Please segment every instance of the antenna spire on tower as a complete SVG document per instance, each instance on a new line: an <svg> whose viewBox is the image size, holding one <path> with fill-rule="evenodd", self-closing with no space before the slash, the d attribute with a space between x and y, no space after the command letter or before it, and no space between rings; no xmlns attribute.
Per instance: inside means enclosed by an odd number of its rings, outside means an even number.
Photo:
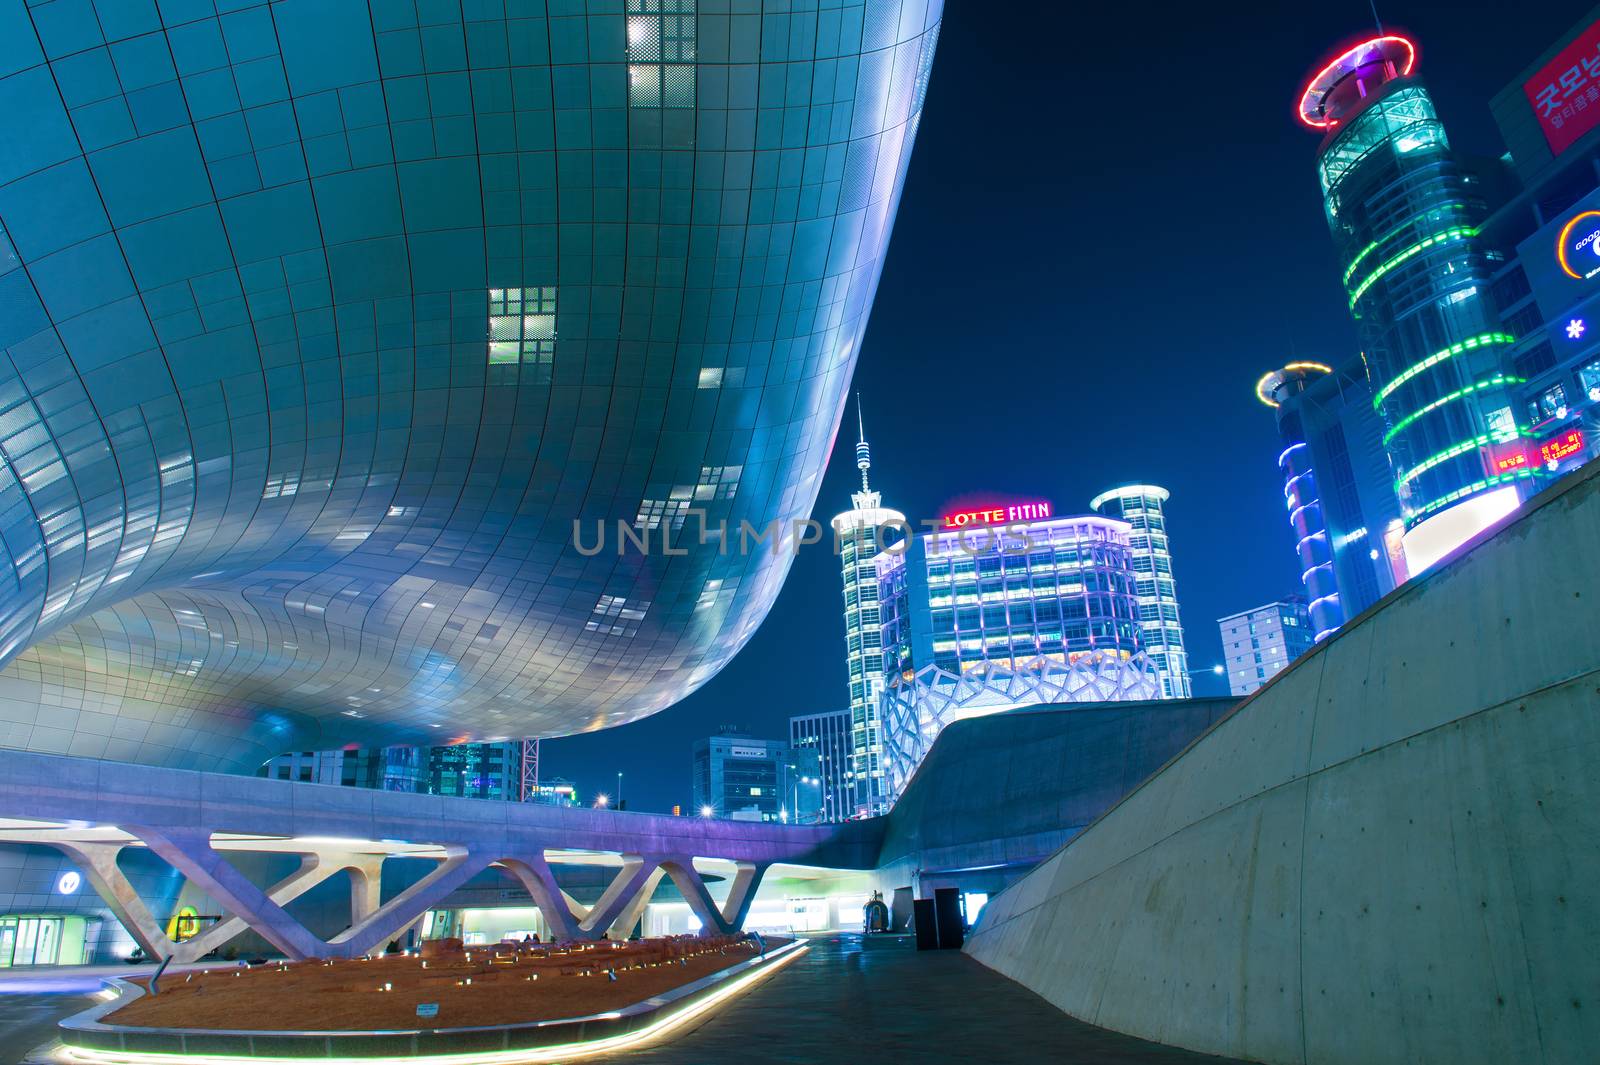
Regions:
<svg viewBox="0 0 1600 1065"><path fill-rule="evenodd" d="M870 449L864 434L864 422L860 396L857 392L858 434L858 442L856 446L856 463L861 473L863 492L869 492L868 473L871 464Z"/></svg>

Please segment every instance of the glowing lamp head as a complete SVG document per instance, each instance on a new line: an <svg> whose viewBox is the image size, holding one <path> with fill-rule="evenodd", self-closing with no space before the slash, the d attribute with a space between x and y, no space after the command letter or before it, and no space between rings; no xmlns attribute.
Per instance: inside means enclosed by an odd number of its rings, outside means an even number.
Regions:
<svg viewBox="0 0 1600 1065"><path fill-rule="evenodd" d="M1313 129L1328 130L1337 126L1362 108L1377 89L1388 82L1409 76L1415 67L1417 56L1416 45L1407 38L1390 34L1364 40L1344 50L1319 71L1308 83L1300 98L1296 117Z"/></svg>

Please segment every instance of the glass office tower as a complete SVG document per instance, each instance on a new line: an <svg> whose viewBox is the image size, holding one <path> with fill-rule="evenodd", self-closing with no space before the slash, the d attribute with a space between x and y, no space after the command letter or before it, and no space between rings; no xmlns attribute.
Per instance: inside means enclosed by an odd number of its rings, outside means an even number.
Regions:
<svg viewBox="0 0 1600 1065"><path fill-rule="evenodd" d="M1411 572L1418 573L1518 505L1526 469L1496 467L1501 451L1515 449L1519 430L1510 392L1518 380L1502 368L1502 352L1514 339L1500 328L1489 294L1490 263L1476 229L1485 209L1452 154L1428 93L1413 75L1416 49L1408 40L1391 34L1366 41L1340 54L1309 83L1299 105L1301 121L1326 134L1317 158L1326 214L1375 390L1374 403L1386 422L1382 440L1393 468L1405 531L1404 546Z"/></svg>
<svg viewBox="0 0 1600 1065"><path fill-rule="evenodd" d="M1158 670L1163 698L1190 698L1192 693L1163 504L1170 498L1167 489L1151 485L1130 485L1104 492L1091 501L1091 510L1127 521L1131 527L1130 540L1143 645Z"/></svg>

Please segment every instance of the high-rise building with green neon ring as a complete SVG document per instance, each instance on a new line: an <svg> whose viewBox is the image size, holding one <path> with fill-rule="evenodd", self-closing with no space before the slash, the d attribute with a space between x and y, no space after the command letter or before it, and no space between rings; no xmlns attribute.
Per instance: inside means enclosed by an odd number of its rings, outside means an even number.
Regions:
<svg viewBox="0 0 1600 1065"><path fill-rule="evenodd" d="M1414 76L1416 47L1404 37L1389 34L1364 41L1338 55L1311 80L1300 99L1299 118L1326 135L1317 158L1325 209L1377 406L1387 426L1384 439L1406 528L1404 540L1410 571L1417 574L1518 505L1531 472L1502 462L1520 436L1510 392L1516 380L1503 372L1502 357L1515 338L1502 330L1489 295L1490 261L1476 229L1485 212L1471 181L1455 161L1427 90Z"/></svg>

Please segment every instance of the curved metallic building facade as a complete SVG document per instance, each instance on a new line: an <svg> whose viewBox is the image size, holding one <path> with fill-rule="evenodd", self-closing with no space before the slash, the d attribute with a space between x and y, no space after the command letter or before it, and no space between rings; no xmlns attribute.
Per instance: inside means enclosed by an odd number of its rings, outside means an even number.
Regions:
<svg viewBox="0 0 1600 1065"><path fill-rule="evenodd" d="M695 0L467 0L329 0L0 3L0 665L0 745L158 764L248 770L283 749L562 734L620 724L664 708L714 675L762 621L789 567L787 552L725 550L717 529L807 516L837 429L920 114L941 11L937 0L695 6ZM577 522L636 523L685 553L575 549Z"/></svg>

